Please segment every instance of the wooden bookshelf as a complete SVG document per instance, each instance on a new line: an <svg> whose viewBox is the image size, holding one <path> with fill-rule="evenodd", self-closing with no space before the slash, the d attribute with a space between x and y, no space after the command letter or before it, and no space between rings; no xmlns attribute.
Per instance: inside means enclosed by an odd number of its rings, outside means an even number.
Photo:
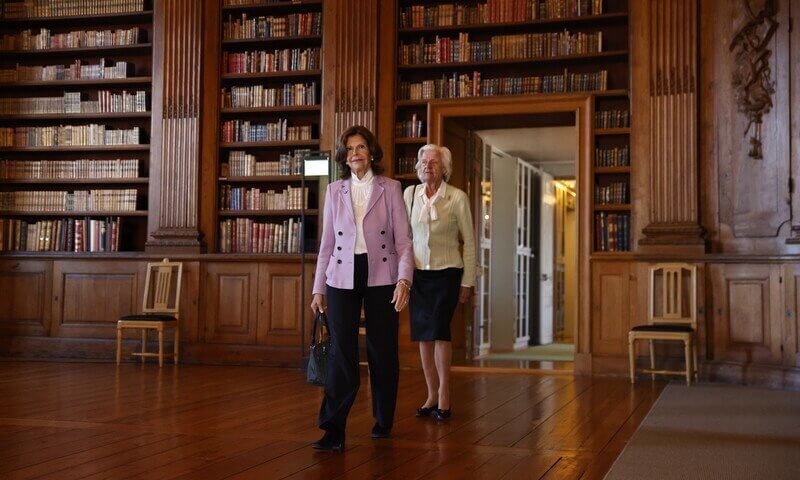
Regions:
<svg viewBox="0 0 800 480"><path fill-rule="evenodd" d="M84 65L97 65L103 57L106 67L118 62L128 62L125 78L86 78L62 80L28 80L0 83L0 98L62 97L66 92L78 92L80 102L97 102L99 90L113 93L145 91L145 111L93 113L51 113L52 109L39 113L23 110L0 115L0 127L9 128L99 124L110 130L128 130L138 126L140 143L120 145L77 145L32 146L18 145L0 147L2 160L47 162L68 161L137 160L139 176L130 178L0 178L0 192L38 191L117 190L136 190L136 211L0 211L0 218L20 220L29 224L47 220L87 218L101 220L110 217L123 217L118 234L121 249L127 252L144 252L147 236L148 197L149 187L150 149L154 27L153 18L153 0L145 0L143 11L123 11L115 13L23 18L10 18L0 15L0 35L18 35L29 28L36 35L40 28L50 29L53 43L56 35L73 31L139 29L135 43L124 45L85 46L29 50L20 48L0 51L4 68L14 68L15 64L31 66L68 65L80 60ZM67 257L101 255L113 257L125 252L38 252L56 253ZM90 0L86 5L125 8L120 0ZM9 0L6 5L20 2Z"/></svg>
<svg viewBox="0 0 800 480"><path fill-rule="evenodd" d="M506 16L506 21L491 21L487 23L460 24L454 17L449 25L432 25L412 22L411 6L429 8L459 2L443 2L439 0L399 0L397 4L396 62L396 86L394 110L396 130L407 131L414 118L423 122L421 138L408 138L394 135L394 172L400 172L400 159L416 157L417 149L427 141L427 109L429 102L465 99L474 102L475 98L503 96L524 102L531 98L575 92L592 95L595 110L624 110L630 113L629 86L630 69L629 48L629 0L602 0L602 9L575 16L563 15L554 18L538 7L536 19L527 12L525 17ZM533 35L550 33L557 34L566 31L571 35L601 33L602 39L601 48L589 48L587 53L576 54L571 50L535 51L538 55L523 56L512 50L504 56L493 48L490 57L478 42L491 43L493 38L529 34L533 46L542 39ZM570 89L565 76L563 89L557 88L550 92L544 89L522 91L510 89L507 96L493 80L505 78L562 76L566 68L567 74L586 75L605 71L605 84L596 88L589 82L575 84L581 88ZM480 96L451 97L420 99L406 96L411 90L403 90L402 86L446 78L450 79L455 75L461 85L463 77L468 83L478 78L481 82ZM600 166L592 161L589 193L594 196L595 188L625 182L630 197L632 163L629 158L626 165ZM621 148L629 145L630 125L601 128L596 125L592 132L593 148ZM624 204L596 205L592 202L592 217L599 215L631 215L630 198ZM470 45L477 47L473 51L483 51L488 55L472 57L466 62L463 57L446 56L459 50L459 35L467 33ZM424 57L427 63L412 63L420 60L419 43L429 45L439 63L432 63L430 58ZM417 180L414 173L396 173L395 178L405 182ZM411 56L407 64L402 57L403 46L415 51L417 56ZM485 0L459 4L465 8L487 3ZM488 11L489 19L501 18L501 12ZM427 18L438 20L443 17L433 13ZM530 0L542 5L543 0ZM450 47L443 39L451 39Z"/></svg>
<svg viewBox="0 0 800 480"><path fill-rule="evenodd" d="M252 170L243 175L232 166L243 154L257 165L266 162L280 162L282 156L291 158L290 163L296 164L299 158L294 152L318 150L320 145L322 78L321 63L302 70L237 73L229 72L229 66L220 60L219 83L226 97L220 99L219 122L220 127L217 182L218 197L231 190L252 192L254 188L263 193L271 190L279 194L291 188L307 188L307 207L298 209L262 210L227 209L219 198L215 212L216 240L212 250L227 256L257 255L261 258L276 256L301 259L300 252L276 253L237 253L232 245L238 241L254 242L258 234L247 229L244 234L233 231L229 234L227 229L240 228L235 222L252 221L256 224L285 225L289 220L303 223L302 240L295 243L310 252L315 247L318 234L319 184L317 180L304 178L298 169L281 174L257 175ZM321 0L262 2L255 0L222 0L221 5L221 56L241 54L246 52L281 49L322 49L322 17L323 5ZM273 124L280 120L285 120L289 128L296 126L311 126L311 138L302 140L230 141L223 124L237 120L255 125ZM262 16L287 25L283 36L274 36L236 38L244 21L243 15L247 15L247 21ZM247 88L277 89L277 104L262 103L249 96ZM293 101L287 102L281 90L286 84L302 89L301 101L292 93L287 95ZM301 16L308 28L295 30L289 27L293 15ZM269 25L259 31L269 32ZM230 169L230 173L223 172L223 166ZM239 95L233 95L233 89L238 89Z"/></svg>

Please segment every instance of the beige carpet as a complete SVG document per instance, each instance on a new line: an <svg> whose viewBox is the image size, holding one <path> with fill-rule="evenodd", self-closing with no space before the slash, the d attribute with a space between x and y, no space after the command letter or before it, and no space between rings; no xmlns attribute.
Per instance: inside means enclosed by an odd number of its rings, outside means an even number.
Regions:
<svg viewBox="0 0 800 480"><path fill-rule="evenodd" d="M612 467L605 480L658 479L707 480L730 479L800 479L800 392L792 392L732 386L704 385L685 386L673 383L666 388Z"/></svg>

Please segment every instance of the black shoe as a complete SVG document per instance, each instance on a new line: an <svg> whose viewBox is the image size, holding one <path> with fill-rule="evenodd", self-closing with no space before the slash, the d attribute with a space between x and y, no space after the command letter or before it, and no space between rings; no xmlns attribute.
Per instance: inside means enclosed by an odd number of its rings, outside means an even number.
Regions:
<svg viewBox="0 0 800 480"><path fill-rule="evenodd" d="M387 428L380 425L376 422L372 429L371 436L373 438L386 438L390 436L391 432L391 428Z"/></svg>
<svg viewBox="0 0 800 480"><path fill-rule="evenodd" d="M338 452L344 451L344 436L340 437L328 431L326 431L322 438L316 442L312 443L312 448L323 451Z"/></svg>
<svg viewBox="0 0 800 480"><path fill-rule="evenodd" d="M431 414L432 417L438 421L443 421L449 419L451 416L451 409L444 410L436 408Z"/></svg>
<svg viewBox="0 0 800 480"><path fill-rule="evenodd" d="M431 415L433 411L435 411L438 407L437 403L432 406L428 407L421 407L417 409L415 416L418 417L426 417Z"/></svg>

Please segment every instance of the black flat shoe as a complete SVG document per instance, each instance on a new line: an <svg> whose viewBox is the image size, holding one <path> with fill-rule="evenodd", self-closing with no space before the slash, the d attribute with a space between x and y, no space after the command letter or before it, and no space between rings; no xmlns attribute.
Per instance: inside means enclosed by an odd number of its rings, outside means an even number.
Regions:
<svg viewBox="0 0 800 480"><path fill-rule="evenodd" d="M449 419L451 416L451 409L444 410L436 408L431 414L431 415L435 420L439 421L443 421Z"/></svg>
<svg viewBox="0 0 800 480"><path fill-rule="evenodd" d="M326 432L321 439L316 442L312 443L312 448L322 451L336 452L338 453L344 451L344 437L339 437L330 432Z"/></svg>
<svg viewBox="0 0 800 480"><path fill-rule="evenodd" d="M435 411L438 407L438 405L434 404L433 406L427 407L422 407L418 408L415 414L416 417L426 417L431 415L433 411Z"/></svg>
<svg viewBox="0 0 800 480"><path fill-rule="evenodd" d="M373 438L386 438L390 436L391 432L391 428L387 428L383 427L376 422L372 429L371 436Z"/></svg>

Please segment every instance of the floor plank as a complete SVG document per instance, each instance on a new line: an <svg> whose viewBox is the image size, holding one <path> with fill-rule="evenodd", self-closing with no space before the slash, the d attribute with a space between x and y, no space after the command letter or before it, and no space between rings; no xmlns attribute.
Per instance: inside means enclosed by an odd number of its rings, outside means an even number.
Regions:
<svg viewBox="0 0 800 480"><path fill-rule="evenodd" d="M0 477L11 479L238 479L283 478L292 479L490 479L570 478L587 480L602 478L662 391L664 383L640 382L633 386L623 379L574 377L563 374L518 374L455 371L452 376L453 417L445 423L413 416L426 397L421 371L403 369L392 438L374 441L369 435L373 422L368 377L363 369L361 387L348 422L347 449L342 455L318 452L309 447L322 434L315 424L322 391L305 383L303 372L289 369L242 367L126 365L0 361Z"/></svg>

